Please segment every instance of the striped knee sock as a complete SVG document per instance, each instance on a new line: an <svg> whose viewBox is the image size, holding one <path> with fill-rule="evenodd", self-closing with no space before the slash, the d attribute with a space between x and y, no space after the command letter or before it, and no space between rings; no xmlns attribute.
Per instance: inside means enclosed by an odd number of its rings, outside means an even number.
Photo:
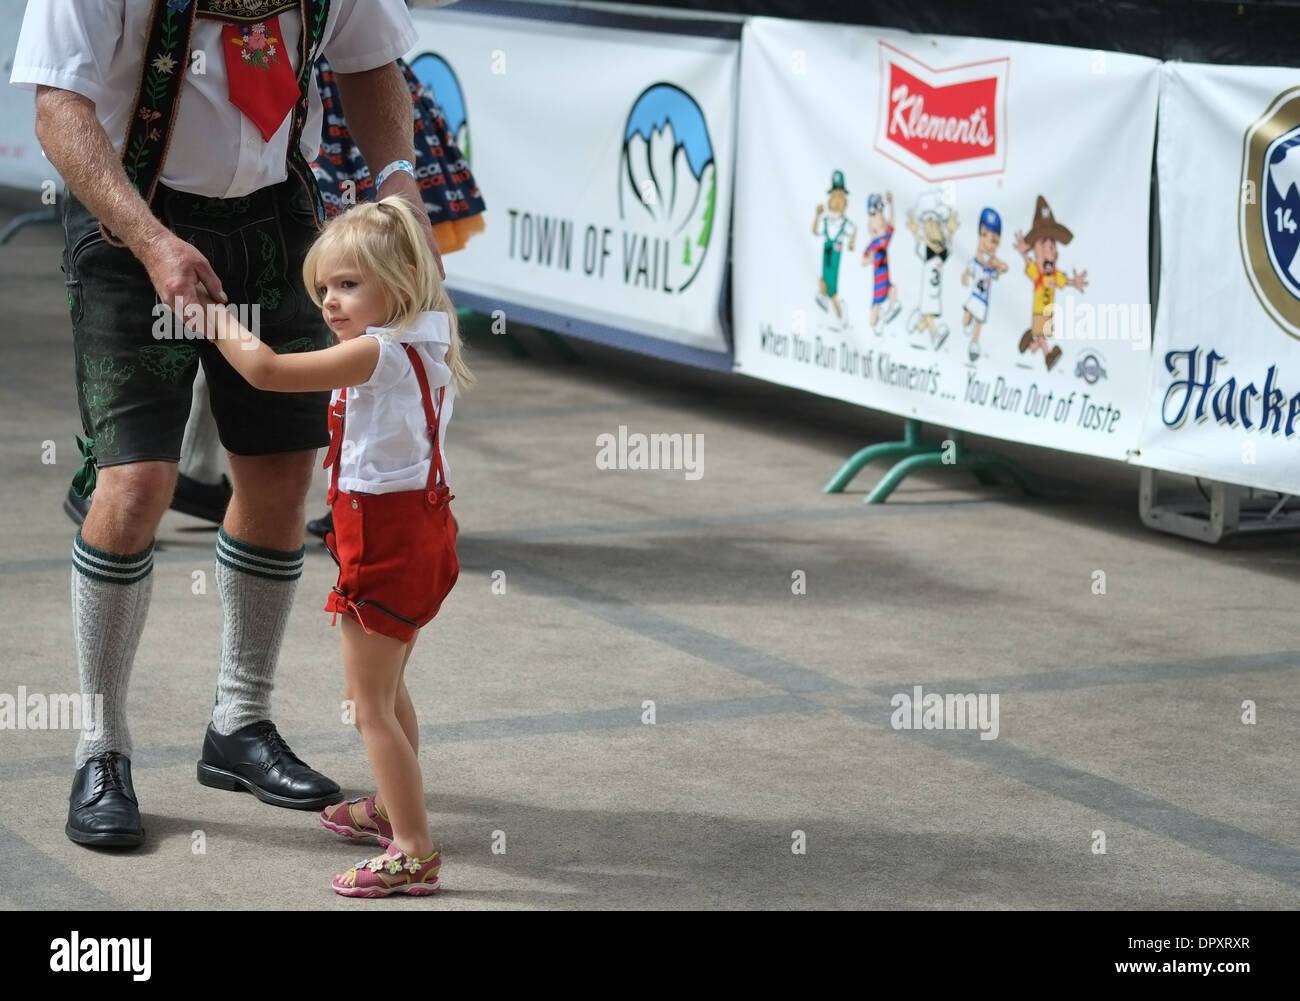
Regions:
<svg viewBox="0 0 1300 1001"><path fill-rule="evenodd" d="M223 607L223 631L220 670L212 719L214 727L225 736L255 721L271 718L270 701L279 649L304 561L305 547L289 553L255 546L233 538L221 528L217 536L215 573Z"/></svg>
<svg viewBox="0 0 1300 1001"><path fill-rule="evenodd" d="M150 602L152 589L153 545L136 554L112 554L87 544L78 530L72 552L71 593L74 637L77 653L81 692L94 702L95 695L103 695L103 721L84 722L76 750L76 765L79 769L93 756L113 750L129 757L133 750L126 722L126 702L130 673Z"/></svg>

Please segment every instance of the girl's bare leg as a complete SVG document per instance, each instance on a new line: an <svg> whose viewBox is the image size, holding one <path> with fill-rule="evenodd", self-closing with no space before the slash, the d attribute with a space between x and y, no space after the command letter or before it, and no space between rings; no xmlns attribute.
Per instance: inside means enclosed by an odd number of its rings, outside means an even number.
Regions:
<svg viewBox="0 0 1300 1001"><path fill-rule="evenodd" d="M418 755L418 746L419 740L418 723L412 701L404 682L405 668L415 644L415 638L408 643L402 664L396 696L395 712L398 722L412 749ZM387 808L381 796L376 793L375 802L377 807L387 815Z"/></svg>
<svg viewBox="0 0 1300 1001"><path fill-rule="evenodd" d="M404 663L409 652L408 644L380 634L367 634L350 616L342 621L342 647L347 684L356 701L356 719L386 812L393 826L393 846L409 854L423 859L433 853L434 848L429 832L425 808L422 777L416 753L397 718L396 703Z"/></svg>

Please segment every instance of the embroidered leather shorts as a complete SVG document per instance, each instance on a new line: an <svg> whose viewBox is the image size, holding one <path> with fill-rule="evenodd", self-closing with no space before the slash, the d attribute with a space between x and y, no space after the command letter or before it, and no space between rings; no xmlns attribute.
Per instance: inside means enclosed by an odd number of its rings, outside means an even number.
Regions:
<svg viewBox="0 0 1300 1001"><path fill-rule="evenodd" d="M191 384L201 363L210 388L211 404L222 445L237 455L260 455L320 448L327 444L328 392L289 394L253 390L222 357L214 344L187 337L160 304L146 270L129 250L105 242L90 211L65 189L63 197L64 252L62 262L73 328L79 408L84 431L93 441L95 463L104 466L149 460L178 460L191 402ZM246 307L240 317L247 327L256 314L258 335L279 354L329 347L333 336L302 286L301 265L318 232L312 205L300 181L291 174L286 181L239 198L205 198L158 186L153 209L169 229L202 252L216 272L230 303Z"/></svg>

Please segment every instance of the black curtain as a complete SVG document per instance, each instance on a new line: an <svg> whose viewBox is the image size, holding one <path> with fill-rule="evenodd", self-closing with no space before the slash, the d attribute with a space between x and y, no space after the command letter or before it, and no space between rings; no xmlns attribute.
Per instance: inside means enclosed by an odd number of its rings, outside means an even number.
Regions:
<svg viewBox="0 0 1300 1001"><path fill-rule="evenodd" d="M655 0L651 3L623 0L636 6L686 9L887 27L928 34L963 35L1102 49L1183 61L1263 65L1300 66L1300 0L1108 0L966 0L686 0Z"/></svg>

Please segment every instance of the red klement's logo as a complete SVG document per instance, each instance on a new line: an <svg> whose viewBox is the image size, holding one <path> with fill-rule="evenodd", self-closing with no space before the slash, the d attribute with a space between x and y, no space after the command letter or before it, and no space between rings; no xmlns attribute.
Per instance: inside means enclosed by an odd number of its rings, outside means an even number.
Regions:
<svg viewBox="0 0 1300 1001"><path fill-rule="evenodd" d="M929 182L999 173L1005 169L1006 141L1006 96L1009 61L1007 57L939 69L927 66L883 41L878 44L881 64L880 101L875 149Z"/></svg>

